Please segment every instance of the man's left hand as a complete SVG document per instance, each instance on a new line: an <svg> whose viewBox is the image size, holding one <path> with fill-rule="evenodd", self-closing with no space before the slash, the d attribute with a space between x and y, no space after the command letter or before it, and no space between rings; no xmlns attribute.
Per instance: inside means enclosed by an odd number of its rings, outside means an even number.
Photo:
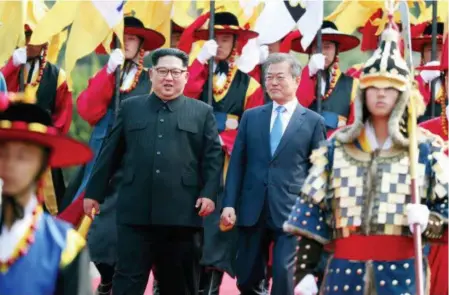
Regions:
<svg viewBox="0 0 449 295"><path fill-rule="evenodd" d="M201 197L197 200L195 208L200 208L198 215L202 217L205 217L211 214L215 209L215 203L210 199Z"/></svg>

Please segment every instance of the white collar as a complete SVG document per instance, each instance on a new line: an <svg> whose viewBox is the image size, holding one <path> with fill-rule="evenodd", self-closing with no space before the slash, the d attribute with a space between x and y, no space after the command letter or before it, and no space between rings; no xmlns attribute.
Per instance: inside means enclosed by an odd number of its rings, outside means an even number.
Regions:
<svg viewBox="0 0 449 295"><path fill-rule="evenodd" d="M6 225L3 225L1 234L0 235L0 260L6 260L11 258L17 248L17 246L23 238L33 221L33 212L38 204L37 198L34 194L28 203L24 208L24 218L17 220L12 224L11 228L7 228Z"/></svg>
<svg viewBox="0 0 449 295"><path fill-rule="evenodd" d="M374 128L370 120L367 120L365 124L365 129L367 138L371 147L372 151L379 149L383 150L387 150L391 148L393 144L391 138L391 136L388 136L388 137L382 146L379 146L375 132Z"/></svg>
<svg viewBox="0 0 449 295"><path fill-rule="evenodd" d="M289 114L293 114L298 104L298 102L296 98L295 98L290 101L282 105L285 107L287 113ZM281 105L275 101L273 101L273 107L272 112L275 112L277 107Z"/></svg>

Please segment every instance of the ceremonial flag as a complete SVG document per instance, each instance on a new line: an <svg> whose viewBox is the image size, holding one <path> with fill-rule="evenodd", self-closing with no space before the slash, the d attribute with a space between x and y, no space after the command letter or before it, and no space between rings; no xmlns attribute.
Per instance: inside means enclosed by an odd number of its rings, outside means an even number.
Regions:
<svg viewBox="0 0 449 295"><path fill-rule="evenodd" d="M25 42L24 27L26 19L27 7L27 0L21 0L19 1L0 1L0 68L7 61L17 46L24 46Z"/></svg>
<svg viewBox="0 0 449 295"><path fill-rule="evenodd" d="M358 0L343 0L330 15L326 16L326 20L333 21L340 31L346 34L353 34L359 27L364 27L368 20L380 9L383 11L385 7L385 1L381 0L374 1ZM376 26L378 29L375 35L380 35L384 30L388 22L388 13L382 13L381 17L371 22L371 25ZM421 11L425 6L424 0L415 0L411 1L407 1L408 7L413 7L417 4ZM397 10L394 14L394 22L400 22L400 14ZM417 23L417 19L412 15L410 15L410 20L412 24ZM398 2L400 0L394 0Z"/></svg>
<svg viewBox="0 0 449 295"><path fill-rule="evenodd" d="M66 70L69 75L75 66L77 60L93 52L97 47L108 35L112 30L118 37L122 46L124 45L123 38L124 25L123 20L123 9L124 1L120 0L104 1L96 0L90 1L81 1L76 15L73 21L67 44L65 63Z"/></svg>
<svg viewBox="0 0 449 295"><path fill-rule="evenodd" d="M68 76L75 66L77 60L91 53L107 38L111 31L115 33L123 47L123 8L125 1L121 0L111 0L105 1L99 0L81 1L59 0L46 15L36 28L32 35L31 44L40 44L44 43L56 34L64 30L67 26L71 25L70 32L68 38L65 59L65 66Z"/></svg>
<svg viewBox="0 0 449 295"><path fill-rule="evenodd" d="M255 27L255 31L259 33L258 41L262 44L269 44L277 41L284 37L289 33L296 28L300 31L302 36L301 40L301 44L304 49L308 48L313 41L318 31L321 27L323 19L323 0L297 0L293 1L273 0L265 0L265 6L256 23Z"/></svg>

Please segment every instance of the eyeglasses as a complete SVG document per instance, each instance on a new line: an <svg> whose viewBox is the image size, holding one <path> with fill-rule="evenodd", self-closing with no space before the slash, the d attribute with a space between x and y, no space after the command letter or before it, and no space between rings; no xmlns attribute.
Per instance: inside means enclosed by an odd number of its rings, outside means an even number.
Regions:
<svg viewBox="0 0 449 295"><path fill-rule="evenodd" d="M156 73L161 77L166 77L170 73L172 77L176 79L180 77L183 73L187 72L187 70L177 69L158 68L157 68L155 68Z"/></svg>

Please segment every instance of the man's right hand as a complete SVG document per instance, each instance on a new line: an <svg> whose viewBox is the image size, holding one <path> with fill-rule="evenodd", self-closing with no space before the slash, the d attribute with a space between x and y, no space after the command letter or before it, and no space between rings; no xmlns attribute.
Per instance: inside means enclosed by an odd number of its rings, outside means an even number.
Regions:
<svg viewBox="0 0 449 295"><path fill-rule="evenodd" d="M123 54L122 50L117 48L118 49L115 49L111 52L110 57L107 64L107 73L110 74L114 72L117 68L118 67L123 65L125 60L124 54Z"/></svg>
<svg viewBox="0 0 449 295"><path fill-rule="evenodd" d="M87 198L84 198L83 202L84 212L84 213L92 218L95 216L92 216L92 210L95 209L95 214L99 214L100 212L100 208L99 203L95 200Z"/></svg>
<svg viewBox="0 0 449 295"><path fill-rule="evenodd" d="M318 294L318 287L314 276L310 274L307 274L297 285L294 290L294 295L314 295Z"/></svg>
<svg viewBox="0 0 449 295"><path fill-rule="evenodd" d="M230 227L234 226L236 219L235 209L231 207L225 207L222 212L221 217L221 224L222 224L226 227Z"/></svg>
<svg viewBox="0 0 449 295"><path fill-rule="evenodd" d="M22 47L17 49L13 52L12 58L13 64L13 65L17 67L21 65L26 63L27 59L27 51L26 47Z"/></svg>
<svg viewBox="0 0 449 295"><path fill-rule="evenodd" d="M197 59L200 63L204 64L211 58L216 56L217 55L218 45L216 41L212 39L207 41L206 41L200 51L197 57Z"/></svg>

